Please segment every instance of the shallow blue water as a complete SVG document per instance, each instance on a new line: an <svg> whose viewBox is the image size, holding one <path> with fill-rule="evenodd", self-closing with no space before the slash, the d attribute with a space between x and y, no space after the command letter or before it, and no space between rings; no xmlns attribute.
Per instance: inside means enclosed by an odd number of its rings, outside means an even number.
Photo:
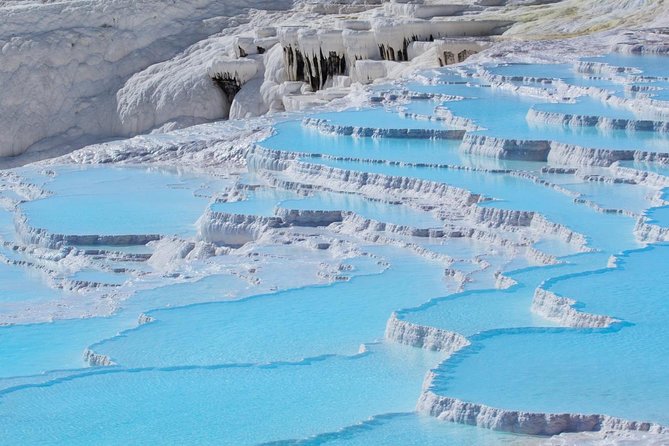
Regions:
<svg viewBox="0 0 669 446"><path fill-rule="evenodd" d="M485 68L488 71L497 75L518 77L519 76L530 78L545 79L549 80L560 79L580 78L584 77L576 73L572 65L568 64L504 64L500 65L493 65Z"/></svg>
<svg viewBox="0 0 669 446"><path fill-rule="evenodd" d="M585 61L589 61L605 63L615 67L630 67L638 69L643 76L654 77L667 77L667 64L666 57L659 55L630 55L619 53L611 53L606 55L582 59Z"/></svg>
<svg viewBox="0 0 669 446"><path fill-rule="evenodd" d="M182 367L159 369L99 370L37 387L0 395L0 413L4 421L0 425L0 434L7 442L47 443L66 438L69 444L86 444L103 429L107 437L118 443L131 443L140 438L146 442L229 444L233 445L252 444L276 440L306 437L356 423L379 413L412 411L426 370L439 362L440 355L406 347L381 345L372 347L371 353L354 357L328 357L294 365L211 367ZM179 402L179 411L173 410L175 401ZM43 426L34 430L35 422ZM133 404L127 404L131 394Z"/></svg>
<svg viewBox="0 0 669 446"><path fill-rule="evenodd" d="M608 184L603 182L593 181L584 181L586 182L560 183L561 186L569 190L581 194L583 198L593 201L604 208L613 209L621 209L637 213L641 213L651 206L650 200L656 191L639 185L621 183L615 184Z"/></svg>
<svg viewBox="0 0 669 446"><path fill-rule="evenodd" d="M351 211L365 218L383 222L420 228L443 227L443 222L430 213L405 206L396 205L365 199L355 195L343 194L319 193L312 196L298 200L286 200L280 203L281 207L288 209L309 210L322 210L326 211L337 210Z"/></svg>
<svg viewBox="0 0 669 446"><path fill-rule="evenodd" d="M79 368L84 366L83 355L84 349L101 340L112 337L122 331L136 326L138 317L143 312L168 306L182 306L199 302L227 300L245 289L249 285L237 277L228 275L214 275L195 282L178 284L139 292L121 305L122 310L109 317L58 320L52 323L35 324L0 327L0 357L8 360L0 362L0 377L25 376L54 370ZM52 299L55 291L34 282L22 281L15 282L7 280L0 283L1 288L6 283L23 286L21 290L10 289L8 295L21 302L28 302L35 296L40 296L39 290L44 289Z"/></svg>
<svg viewBox="0 0 669 446"><path fill-rule="evenodd" d="M0 357L4 360L0 361L0 378L19 376L35 375L51 370L74 369L85 367L83 354L86 347L102 338L112 336L122 330L130 328L136 324L136 316L125 315L124 317L78 319L57 321L52 323L34 324L0 327Z"/></svg>
<svg viewBox="0 0 669 446"><path fill-rule="evenodd" d="M575 247L553 236L542 236L537 227L535 247L562 258L559 265L540 267L519 247L464 238L436 239L397 236L398 241L457 259L452 265L424 258L405 248L363 244L360 248L371 255L343 259L339 280L329 285L291 288L302 271L301 256L316 256L310 247L280 238L273 244L243 247L242 255L203 259L187 265L183 277L195 272L189 268L213 268L224 259L250 275L213 274L197 281L174 284L181 276L153 272L151 264L135 262L137 270L151 273L156 288L138 291L114 307L112 316L0 327L0 439L9 444L124 444L143 443L252 444L289 439L294 444L528 444L537 440L441 422L413 413L426 371L436 368L435 393L514 410L599 413L669 424L667 307L668 282L664 279L669 245L629 253L615 270L605 268L613 254L640 247L633 234L635 218L598 212L557 190L511 174L447 168L443 165L530 171L601 206L646 214L659 225L669 225L664 207L647 211L655 187L582 181L578 175L540 174L546 163L498 160L459 153L459 141L355 138L327 135L302 126L299 120L278 124L276 134L260 144L270 149L305 153L304 161L358 171L425 179L457 186L496 199L481 206L534 211L583 234L599 252L573 255ZM430 213L347 194L315 191L310 197L266 187L262 174L251 171L239 181L250 186L241 202L215 203L215 197L233 186L232 180L159 169L101 167L40 169L27 167L17 170L26 180L52 191L55 195L19 206L33 226L64 234L176 234L187 239L195 234L193 224L209 206L215 211L272 216L277 206L291 209L352 211L375 220L421 227L444 225ZM553 103L483 86L480 81L443 70L436 85L406 84L410 90L458 95L472 99L444 103L454 114L475 120L489 135L527 139L550 139L593 147L667 151L667 137L644 132L628 133L527 124L529 107L619 117L637 116L626 110L612 110L592 99L580 99L577 104ZM444 355L383 341L387 318L396 310L402 320L465 334L474 343L444 363ZM529 311L534 290L539 285L577 301L579 310L615 316L625 322L607 330L563 329ZM64 296L28 268L0 265L0 316L18 306L29 311L48 311L39 306ZM396 109L377 109L319 114L337 124L387 128L443 128L441 123L402 118ZM576 85L602 87L620 94L622 84L579 75L568 65L510 65L487 68L497 74L558 78ZM109 273L106 266L130 264L99 261L106 267L84 264L58 272L58 277L122 284L132 275ZM83 351L89 347L119 364L113 367L85 368ZM455 293L454 281L444 275L447 266L471 275L464 292ZM417 100L405 105L409 113L433 114L437 101ZM664 72L659 60L628 59L650 76ZM13 215L0 209L0 238L13 238ZM504 290L494 289L495 272L502 270L519 284ZM148 254L153 247L93 247L86 248ZM316 228L318 236L354 240L356 236ZM31 256L3 246L0 253L15 261ZM666 174L664 166L621 163ZM281 268L258 262L256 256L272 257ZM138 326L142 312L155 320ZM508 230L503 235L520 243L520 236ZM336 259L339 253L320 253L323 259ZM136 291L126 283L119 289ZM73 297L87 303L85 294Z"/></svg>
<svg viewBox="0 0 669 446"><path fill-rule="evenodd" d="M458 163L460 159L458 149L460 142L456 140L434 140L430 139L418 140L399 138L357 138L345 136L327 135L316 130L302 127L300 121L287 121L276 126L277 133L260 144L264 147L279 150L286 150L314 154L323 154L338 157L354 157L362 159L371 159L431 163Z"/></svg>
<svg viewBox="0 0 669 446"><path fill-rule="evenodd" d="M418 115L417 119L425 119L425 117L430 117L433 119L437 118L434 114L435 110L441 103L441 101L437 101L430 99L425 99L421 100L413 100L410 102L399 107L401 111L408 113L410 115Z"/></svg>
<svg viewBox="0 0 669 446"><path fill-rule="evenodd" d="M585 87L595 87L615 91L622 91L625 87L620 83L616 83L611 80L604 78L592 78L577 72L572 64L509 64L486 67L486 70L493 74L508 76L516 76L531 77L539 79L561 80L569 84Z"/></svg>
<svg viewBox="0 0 669 446"><path fill-rule="evenodd" d="M233 214L252 215L256 215L268 217L275 216L274 210L283 200L294 199L300 196L291 191L272 189L260 188L255 190L244 192L245 198L239 201L221 202L214 203L210 206L213 211L222 212Z"/></svg>
<svg viewBox="0 0 669 446"><path fill-rule="evenodd" d="M533 107L540 111L583 116L598 116L617 119L627 119L631 120L640 119L654 119L653 114L645 113L642 111L631 111L629 108L609 106L596 99L584 97L578 99L573 103L554 103L540 104Z"/></svg>
<svg viewBox="0 0 669 446"><path fill-rule="evenodd" d="M658 88L654 90L642 92L649 95L653 99L661 101L669 101L669 81L657 81L652 83L640 84L643 85L650 85Z"/></svg>
<svg viewBox="0 0 669 446"><path fill-rule="evenodd" d="M564 264L546 267L536 267L522 270L506 275L517 281L519 284L507 290L492 290L467 292L438 299L428 304L401 313L403 319L416 324L436 327L457 332L469 336L486 331L504 328L525 327L545 327L554 325L544 319L532 313L530 309L535 288L548 276L562 275L606 266L607 254L583 254L566 258Z"/></svg>
<svg viewBox="0 0 669 446"><path fill-rule="evenodd" d="M466 155L459 152L460 140L428 139L380 138L357 138L345 136L327 135L313 129L305 128L297 121L288 121L276 125L276 134L260 143L265 148L317 155L326 155L336 158L353 158L363 160L379 160L393 162L439 164L473 167L487 169L515 169L530 170L537 169L540 164L532 162L493 159ZM409 105L409 111L413 111Z"/></svg>
<svg viewBox="0 0 669 446"><path fill-rule="evenodd" d="M388 317L393 311L406 306L412 306L446 293L445 283L441 277L442 268L438 263L422 260L415 256L407 256L397 249L374 249L391 263L390 269L380 274L352 278L350 281L317 288L311 287L251 298L235 302L206 304L149 313L156 321L94 346L96 352L108 355L117 363L127 366L170 365L189 364L260 363L282 361L294 361L323 354L355 354L362 343L378 341L381 337ZM416 280L425 288L423 293L412 293ZM254 324L259 324L261 328L249 330ZM194 338L199 340L197 344L191 344Z"/></svg>
<svg viewBox="0 0 669 446"><path fill-rule="evenodd" d="M578 128L564 128L560 126L547 125L536 123L529 123L524 119L530 107L541 102L537 101L519 100L514 103L512 98L506 99L481 98L477 100L469 100L449 103L445 105L456 115L466 117L474 120L485 129L480 133L500 138L507 138L527 140L549 140L586 147L628 150L643 150L653 152L667 152L667 136L641 131L630 133L623 130L613 130L601 131L595 128L588 127ZM496 95L511 95L508 93L500 92ZM569 103L563 106L568 107Z"/></svg>
<svg viewBox="0 0 669 446"><path fill-rule="evenodd" d="M177 174L162 170L151 170L144 168L93 167L86 168L69 167L56 169L57 175L44 186L55 194L43 199L27 202L20 205L32 226L49 230L53 233L83 235L170 234L186 235L195 233L194 224L209 202L209 198L195 193L207 182L218 182L219 180L187 174ZM72 218L72 210L77 211L77 219Z"/></svg>
<svg viewBox="0 0 669 446"><path fill-rule="evenodd" d="M436 446L451 445L470 446L523 445L540 444L541 439L480 429L471 426L442 422L432 417L419 415L412 413L400 413L383 415L356 425L331 433L318 435L314 438L300 441L295 443L287 442L285 444L341 446L362 446L388 444L394 444L406 446Z"/></svg>
<svg viewBox="0 0 669 446"><path fill-rule="evenodd" d="M8 303L35 301L46 301L54 299L65 294L59 290L55 290L47 285L45 274L37 270L32 270L9 264L3 263L0 263L0 307Z"/></svg>
<svg viewBox="0 0 669 446"><path fill-rule="evenodd" d="M667 136L650 132L639 131L630 133L623 130L608 130L604 131L589 127L579 128L565 128L558 126L527 122L525 118L529 109L534 106L539 107L553 107L566 113L570 110L586 114L598 115L600 111L610 116L629 117L631 112L624 109L615 111L594 99L581 98L578 104L552 104L546 99L526 97L504 90L484 87L472 88L465 85L445 85L423 86L420 90L436 93L460 95L468 99L443 103L443 107L449 109L454 115L472 120L478 125L484 128L480 133L496 137L527 140L549 140L588 147L633 150L643 150L653 152L667 152L669 146Z"/></svg>
<svg viewBox="0 0 669 446"><path fill-rule="evenodd" d="M441 129L448 128L444 124L436 121L418 120L404 117L393 109L387 109L380 107L358 110L348 110L340 112L331 112L315 114L313 117L327 120L333 124L347 126L379 128L387 129L400 128L427 129Z"/></svg>
<svg viewBox="0 0 669 446"><path fill-rule="evenodd" d="M662 280L669 255L669 247L665 245L634 252L625 257L618 269L577 275L549 283L549 289L557 293L578 300L580 310L597 314L609 314L622 320L623 324L610 329L590 330L520 330L507 335L480 336L469 354L465 353L441 366L434 388L438 392L470 401L476 401L502 408L558 413L566 412L601 413L632 419L669 423L669 389L665 386L669 361L666 300L669 290L669 282ZM494 375L486 372L494 368Z"/></svg>
<svg viewBox="0 0 669 446"><path fill-rule="evenodd" d="M428 212L423 211L404 206L395 205L363 198L357 195L326 192L318 192L306 197L294 192L274 189L258 189L246 193L245 199L240 201L215 203L211 205L212 210L234 214L255 215L270 217L276 215L277 208L297 210L348 211L353 212L365 218L393 224L424 228L438 227L443 226L443 222Z"/></svg>
<svg viewBox="0 0 669 446"><path fill-rule="evenodd" d="M484 83L469 78L461 77L462 82L457 83L443 84L427 85L420 83L407 83L406 88L411 92L437 94L442 94L462 97L463 98L470 98L477 97L491 90L490 86Z"/></svg>
<svg viewBox="0 0 669 446"><path fill-rule="evenodd" d="M499 200L486 203L486 205L509 209L537 211L555 221L563 224L590 237L593 247L614 251L633 248L639 245L634 242L631 232L635 223L632 218L620 215L604 214L583 205L575 206L572 198L548 187L533 183L532 181L504 174L494 174L461 170L414 167L406 167L378 164L365 164L353 162L329 160L319 160L319 163L339 168L378 173L397 176L407 176L440 182L463 188Z"/></svg>

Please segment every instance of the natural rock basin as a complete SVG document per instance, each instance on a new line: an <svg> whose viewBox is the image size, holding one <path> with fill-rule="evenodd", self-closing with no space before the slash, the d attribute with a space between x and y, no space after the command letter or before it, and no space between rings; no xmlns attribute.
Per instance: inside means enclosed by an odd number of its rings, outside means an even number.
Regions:
<svg viewBox="0 0 669 446"><path fill-rule="evenodd" d="M469 351L464 350L438 368L432 386L433 391L467 401L476 401L493 407L531 412L600 414L667 425L667 395L664 383L667 377L667 347L666 332L662 328L666 317L664 301L667 295L666 284L660 284L654 279L665 269L668 246L659 246L631 252L622 257L616 268L574 274L550 281L543 286L561 296L569 296L577 300L579 311L600 314L610 314L623 322L606 329L582 330L542 330L527 328L506 331L496 330L476 337ZM494 368L495 374L483 373ZM572 379L578 373L580 379Z"/></svg>
<svg viewBox="0 0 669 446"><path fill-rule="evenodd" d="M142 168L90 167L86 169L68 167L56 170L54 179L47 179L44 187L54 194L50 197L25 203L22 207L31 226L45 229L56 234L81 235L123 235L144 234L187 235L193 233L193 225L210 199L211 191L207 191L208 183L219 191L225 182L186 173L181 175L177 172L153 171ZM82 209L78 219L72 221L70 212Z"/></svg>

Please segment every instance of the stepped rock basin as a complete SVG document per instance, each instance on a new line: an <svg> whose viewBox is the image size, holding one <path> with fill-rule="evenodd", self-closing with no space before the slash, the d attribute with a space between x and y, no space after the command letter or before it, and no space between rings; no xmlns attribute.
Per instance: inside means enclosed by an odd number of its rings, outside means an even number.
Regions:
<svg viewBox="0 0 669 446"><path fill-rule="evenodd" d="M666 267L668 263L669 109L666 56L612 54L557 64L484 63L422 72L410 80L366 88L364 106L277 115L269 132L225 121L93 146L52 160L0 172L0 439L6 444L90 444L104 438L103 443L294 444L539 444L589 432L665 437L669 424L669 342Z"/></svg>

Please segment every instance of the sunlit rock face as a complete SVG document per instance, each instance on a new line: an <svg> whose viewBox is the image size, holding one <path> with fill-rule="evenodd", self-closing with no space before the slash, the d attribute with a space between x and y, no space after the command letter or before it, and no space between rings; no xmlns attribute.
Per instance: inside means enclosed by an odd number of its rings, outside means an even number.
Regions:
<svg viewBox="0 0 669 446"><path fill-rule="evenodd" d="M0 156L19 155L29 148L35 151L59 148L60 153L96 140L136 134L160 127L171 129L227 117L235 118L261 115L272 109L286 109L281 99L295 90L283 82L304 82L310 91L350 84L350 80L338 82L337 77L350 77L356 60L379 59L394 61L409 61L409 43L418 40L431 41L442 36L485 36L499 33L508 22L434 23L425 11L403 8L401 19L347 20L331 20L324 9L309 24L305 17L310 8L287 0L282 2L252 1L233 6L205 0L183 2L166 6L149 3L138 5L123 1L105 2L91 1L52 4L5 2L1 7L6 18L0 33L2 47L0 79L4 86L0 98L4 111L3 115ZM441 64L457 63L481 48L471 44L466 50L440 52ZM247 57L259 65L251 76L247 68L238 73L230 64L244 65ZM394 16L398 11L371 4L357 9L358 13L377 8L382 15ZM370 81L389 73L377 71L370 77L369 70L359 74L355 80L366 78ZM276 44L283 49L282 61L267 55ZM231 71L211 72L212 63L220 65L224 60ZM305 24L297 27L280 25L291 21ZM247 91L242 91L243 84L253 79ZM276 10L285 10L285 14L277 19ZM235 106L234 98L241 90L240 95ZM260 11L247 16L251 9Z"/></svg>
<svg viewBox="0 0 669 446"><path fill-rule="evenodd" d="M2 9L6 20L0 33L3 88L0 99L4 111L0 156L18 155L31 147L35 151L58 148L61 153L100 139L136 134L160 127L171 129L227 117L239 118L327 102L333 95L295 99L296 88L301 93L344 87L356 82L369 83L376 79L401 75L405 70L394 64L401 61L417 67L442 66L458 63L488 47L489 37L505 33L515 35L544 29L547 34L563 28L561 13L570 9L567 1L548 7L555 21L538 16L535 29L528 30L526 25L513 26L515 15L524 9L513 2L502 8L490 2L456 5L445 4L350 2L269 2L260 0L233 6L205 0L192 1L160 7L152 4L130 4L123 0L107 2L90 1L41 4L37 2L3 2ZM239 80L228 82L222 74L223 92L210 82L208 71L213 60L251 58L259 63L257 74L245 91ZM613 7L580 2L576 7L601 21L618 10L635 10L636 2L620 1ZM620 51L663 53L662 42L641 44L620 39ZM645 15L659 17L659 5L643 5L647 8L627 18L632 23ZM265 56L277 44L284 57ZM572 20L569 26L587 28L587 24ZM249 9L261 10L246 18ZM241 91L235 106L232 97Z"/></svg>
<svg viewBox="0 0 669 446"><path fill-rule="evenodd" d="M40 2L6 3L0 6L4 18L0 33L3 51L0 57L0 81L3 86L0 101L3 110L0 156L18 155L33 145L37 149L49 149L61 144L80 144L98 139L144 131L164 122L128 123L123 111L116 109L128 99L115 96L129 78L153 64L171 58L190 45L233 24L233 16L245 13L250 8L284 9L291 6L292 2L250 2L234 6L203 0L165 4L161 2L138 3L121 0L110 2L92 0L81 2L44 3ZM211 119L220 116L220 106L217 114L201 114L200 119ZM149 98L135 99L136 107ZM157 88L171 88L164 83ZM142 94L137 92L126 92L130 95ZM189 94L182 94L182 99L188 98Z"/></svg>

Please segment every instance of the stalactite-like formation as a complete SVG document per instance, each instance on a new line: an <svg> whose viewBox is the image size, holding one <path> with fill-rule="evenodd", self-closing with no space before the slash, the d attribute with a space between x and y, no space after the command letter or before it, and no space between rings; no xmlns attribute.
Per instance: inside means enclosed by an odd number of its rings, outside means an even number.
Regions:
<svg viewBox="0 0 669 446"><path fill-rule="evenodd" d="M304 58L299 49L291 47L292 45L283 46L284 59L288 77L288 80L293 81L305 81L305 76L304 71L305 65Z"/></svg>
<svg viewBox="0 0 669 446"><path fill-rule="evenodd" d="M325 85L327 80L337 75L344 75L347 71L347 64L345 54L340 54L335 51L329 51L326 56L321 49L317 54L314 54L310 57L305 57L300 50L289 45L283 48L289 81L303 81L308 83L314 91L322 89Z"/></svg>
<svg viewBox="0 0 669 446"><path fill-rule="evenodd" d="M232 103L235 96L240 90L242 85L241 82L233 77L228 73L221 74L216 74L212 79L215 84L221 89L228 100L228 103Z"/></svg>
<svg viewBox="0 0 669 446"><path fill-rule="evenodd" d="M338 24L344 29L319 29L291 26L278 29L277 37L283 48L284 62L288 80L307 83L312 91L318 91L332 85L331 80L336 76L350 76L358 61L373 60L395 62L406 62L432 48L436 49L435 57L441 66L462 62L471 55L481 50L480 45L466 36L486 36L508 23L496 21L457 21L401 20L387 17L368 21L355 21L345 20ZM376 72L385 72L385 68L377 67ZM443 38L450 38L457 42L445 42ZM427 45L415 45L420 41Z"/></svg>

